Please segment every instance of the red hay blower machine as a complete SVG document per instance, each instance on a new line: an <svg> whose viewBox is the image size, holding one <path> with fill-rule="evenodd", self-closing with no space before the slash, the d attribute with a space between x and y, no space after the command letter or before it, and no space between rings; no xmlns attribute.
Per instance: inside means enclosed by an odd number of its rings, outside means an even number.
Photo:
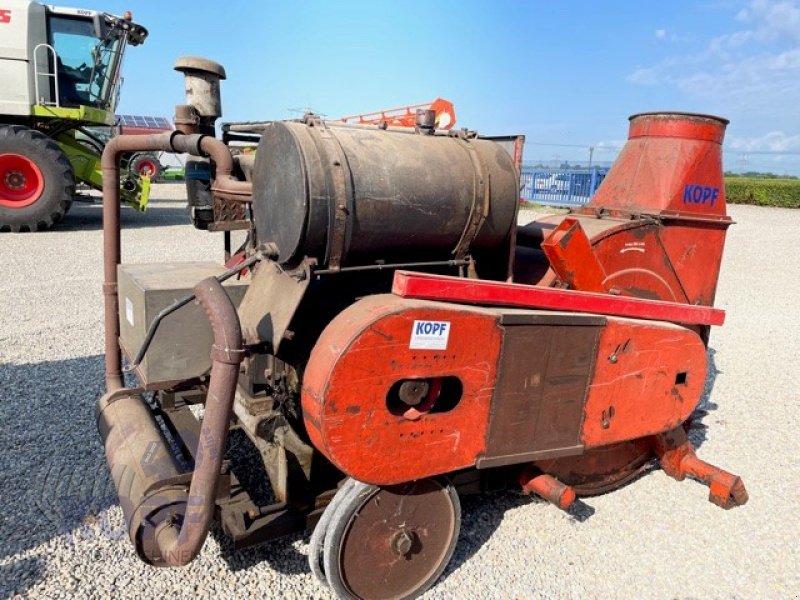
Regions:
<svg viewBox="0 0 800 600"><path fill-rule="evenodd" d="M249 165L238 164L225 144L211 135L220 112L219 81L225 70L210 61L188 57L178 63L187 78L187 104L176 107L178 132L113 138L103 153L107 393L98 401L97 422L133 544L145 563L181 567L198 555L215 517L238 547L259 543L296 530L312 530L309 559L312 571L341 598L412 598L429 588L442 573L456 546L460 524L459 495L515 486L566 509L578 498L617 489L657 462L675 480L689 476L710 486L710 501L727 508L747 502L742 479L698 459L686 435L687 424L702 395L707 375L706 347L711 325L722 325L724 313L713 307L728 218L721 165L725 119L685 113L648 113L631 116L629 142L593 199L583 208L518 227L519 153L467 131L437 132L424 111L415 130L324 122L311 114L298 121L257 124L258 150ZM190 181L189 194L206 193L213 198L213 232L245 229L248 240L221 265L210 263L120 264L119 155L131 151L182 151L208 161L212 177L206 186ZM275 499L262 503L251 491L252 463L238 464L225 445L231 429L241 430L258 452ZM136 383L126 387L124 373L135 375Z"/></svg>

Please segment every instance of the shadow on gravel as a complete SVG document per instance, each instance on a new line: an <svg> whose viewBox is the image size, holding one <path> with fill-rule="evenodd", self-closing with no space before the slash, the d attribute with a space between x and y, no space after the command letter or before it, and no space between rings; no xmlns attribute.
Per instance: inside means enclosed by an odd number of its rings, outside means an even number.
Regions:
<svg viewBox="0 0 800 600"><path fill-rule="evenodd" d="M275 570L284 574L299 574L308 572L308 563L306 555L299 553L294 547L295 542L303 538L303 533L292 534L269 541L255 547L235 550L232 541L222 530L216 521L210 533L219 544L222 558L232 571L246 570L260 563L266 562ZM242 430L233 430L229 437L229 447L225 458L231 460L233 472L257 505L265 506L276 502L259 452Z"/></svg>
<svg viewBox="0 0 800 600"><path fill-rule="evenodd" d="M461 531L455 552L442 577L444 579L472 557L494 534L502 522L507 511L530 505L543 505L546 511L554 511L554 517L558 518L558 508L535 496L529 496L511 492L494 492L462 497L461 501L462 509ZM574 522L583 523L594 515L595 509L580 499L574 502L567 513Z"/></svg>
<svg viewBox="0 0 800 600"><path fill-rule="evenodd" d="M37 557L21 558L4 565L0 565L0 597L6 598L10 598L25 594L30 588L40 580L44 578L44 572L45 568L43 560Z"/></svg>
<svg viewBox="0 0 800 600"><path fill-rule="evenodd" d="M81 358L21 365L0 364L0 506L4 507L0 520L0 559L13 557L59 536L80 534L84 524L95 519L100 512L117 503L113 487L109 477L96 431L93 405L102 392L103 360L100 355ZM3 567L7 575L10 568L13 580L0 576L0 582L28 587L35 585L44 574L40 559L18 558Z"/></svg>
<svg viewBox="0 0 800 600"><path fill-rule="evenodd" d="M165 206L163 202L156 206L150 206L144 214L129 207L122 207L120 214L122 229L135 229L149 227L185 225L190 224L189 214L184 201L173 201L170 206ZM102 230L102 205L98 203L74 202L66 217L52 230L56 232Z"/></svg>
<svg viewBox="0 0 800 600"><path fill-rule="evenodd" d="M688 435L691 442L695 449L699 449L706 440L708 426L702 422L712 411L718 410L718 405L710 400L717 375L721 373L716 366L715 358L716 350L710 347L707 350L708 369L702 397L697 407L690 416L688 421L689 425Z"/></svg>

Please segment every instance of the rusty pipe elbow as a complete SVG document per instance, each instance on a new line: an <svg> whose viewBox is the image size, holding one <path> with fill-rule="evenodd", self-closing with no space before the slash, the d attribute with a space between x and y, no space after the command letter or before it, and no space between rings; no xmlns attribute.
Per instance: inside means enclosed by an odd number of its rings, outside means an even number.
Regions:
<svg viewBox="0 0 800 600"><path fill-rule="evenodd" d="M244 355L241 329L236 309L219 282L213 277L204 280L194 288L194 293L207 315L212 329L214 340L211 353L212 367L201 432L199 437L194 470L186 503L186 511L181 522L164 522L155 533L162 561L169 566L184 566L197 556L206 538L213 519L217 488L232 411L233 401L239 373L239 367Z"/></svg>
<svg viewBox="0 0 800 600"><path fill-rule="evenodd" d="M191 134L174 139L174 151L182 152L210 158L215 166L214 183L212 189L215 195L225 198L243 201L248 201L252 195L252 183L238 180L233 174L234 164L233 158L228 147L220 140L212 136L200 134Z"/></svg>
<svg viewBox="0 0 800 600"><path fill-rule="evenodd" d="M122 375L120 350L118 344L119 333L117 279L117 267L121 259L120 224L120 177L119 164L121 154L125 152L152 150L169 151L172 145L171 140L178 132L150 135L123 135L112 138L105 146L101 157L103 200L104 281L103 285L105 337L104 343L105 355L105 379L107 391L113 391L123 388L124 384Z"/></svg>
<svg viewBox="0 0 800 600"><path fill-rule="evenodd" d="M200 141L200 148L214 161L216 170L214 184L211 191L221 196L246 201L252 196L252 183L247 181L240 181L233 176L233 158L227 146L217 138L205 136Z"/></svg>

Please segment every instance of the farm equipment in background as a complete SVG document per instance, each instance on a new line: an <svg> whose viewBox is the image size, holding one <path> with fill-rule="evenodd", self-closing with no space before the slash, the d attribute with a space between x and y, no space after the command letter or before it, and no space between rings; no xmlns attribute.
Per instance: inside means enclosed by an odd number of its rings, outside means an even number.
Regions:
<svg viewBox="0 0 800 600"><path fill-rule="evenodd" d="M76 132L76 138L86 145L93 146L100 155L105 144L116 135L148 135L173 131L174 127L169 119L161 117L119 114L115 120L115 125L111 127L101 126L88 126L83 129L92 136L91 140L81 131ZM160 153L148 152L139 152L134 154L122 156L121 161L123 171L127 173L130 179L148 178L151 183L158 181L165 168L161 162ZM95 139L101 141L103 145L96 145Z"/></svg>
<svg viewBox="0 0 800 600"><path fill-rule="evenodd" d="M698 459L685 431L706 385L709 329L723 322L724 312L713 306L727 226L720 147L727 120L681 113L650 113L631 116L629 141L588 206L518 227L519 167L513 152L467 131L436 132L431 111L420 111L414 130L327 122L311 114L297 121L264 123L255 157L241 162L222 141L204 133L221 114L221 65L190 57L177 62L186 75L187 104L176 106L177 134L115 137L102 155L108 182L104 189L105 395L97 402L97 423L133 545L145 563L181 567L198 556L215 515L238 548L304 529L311 530L310 569L341 598L413 598L429 588L443 572L456 546L460 524L460 495L510 487L536 494L565 510L579 497L604 493L624 485L656 463L678 481L688 476L710 485L709 500L725 508L745 504L748 495L740 478ZM207 190L216 206L214 228L247 228L247 242L224 263L120 264L118 155L141 150L182 152L209 158L213 169ZM251 488L254 473L225 449L230 429L240 429L260 455L275 501L260 501ZM138 384L127 388L123 380L123 355Z"/></svg>
<svg viewBox="0 0 800 600"><path fill-rule="evenodd" d="M121 65L126 46L143 44L148 30L132 22L130 14L120 17L92 10L47 6L26 0L6 0L0 7L0 132L0 231L34 231L48 228L62 219L72 204L76 183L83 183L97 190L103 189L99 158L105 142L88 131L90 126L111 126L115 124L114 111L119 98ZM122 184L122 197L130 204L141 209L147 204L149 180L137 177L126 177Z"/></svg>
<svg viewBox="0 0 800 600"><path fill-rule="evenodd" d="M401 127L412 128L417 125L417 110L432 110L434 114L435 128L439 130L448 130L454 128L456 121L456 115L453 103L448 100L438 98L430 102L404 106L396 108L342 117L336 120L343 123L367 125L379 125L385 127Z"/></svg>

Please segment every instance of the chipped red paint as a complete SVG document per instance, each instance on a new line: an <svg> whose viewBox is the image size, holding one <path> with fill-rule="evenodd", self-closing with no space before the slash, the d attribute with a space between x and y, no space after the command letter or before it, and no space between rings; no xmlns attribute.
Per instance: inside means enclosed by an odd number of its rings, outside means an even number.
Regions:
<svg viewBox="0 0 800 600"><path fill-rule="evenodd" d="M695 332L677 325L609 318L601 334L594 374L587 393L582 439L586 448L603 446L636 439L675 428L687 419L699 403L705 382L706 370L706 353L704 344Z"/></svg>
<svg viewBox="0 0 800 600"><path fill-rule="evenodd" d="M304 376L302 403L306 427L313 444L341 470L358 480L378 485L389 485L445 473L472 466L484 450L502 333L496 312L469 307L406 300L390 295L377 295L360 300L337 316L326 328L312 351ZM431 412L413 420L391 413L387 407L387 397L392 386L401 379L447 377L456 376L464 387L461 399L453 409L446 412ZM449 321L451 325L447 349L442 350L421 350L409 348L414 320Z"/></svg>

